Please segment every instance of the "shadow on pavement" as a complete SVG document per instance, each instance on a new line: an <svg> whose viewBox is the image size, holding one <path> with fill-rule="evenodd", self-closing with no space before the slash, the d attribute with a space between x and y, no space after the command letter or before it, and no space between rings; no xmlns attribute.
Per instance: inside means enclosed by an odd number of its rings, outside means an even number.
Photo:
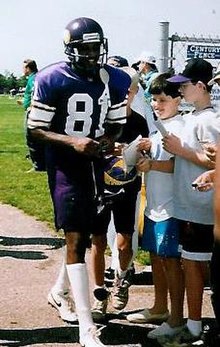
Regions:
<svg viewBox="0 0 220 347"><path fill-rule="evenodd" d="M47 249L58 249L64 246L65 242L65 240L61 238L52 238L46 237L48 238L40 237L37 238L33 237L29 238L9 237L1 236L0 234L0 245L5 246L10 246L29 245L45 245L50 247Z"/></svg>
<svg viewBox="0 0 220 347"><path fill-rule="evenodd" d="M0 346L16 347L23 346L29 346L37 344L58 343L64 344L77 343L78 341L78 325L72 325L67 327L53 327L47 328L25 329L0 329ZM109 321L108 325L104 327L101 333L101 340L106 346L129 347L159 347L160 345L154 340L147 338L147 334L151 328L150 325L143 326L127 324L120 324L119 320L115 321ZM214 323L214 319L206 318L203 321L204 325L208 324L211 328ZM206 346L201 341L200 346Z"/></svg>
<svg viewBox="0 0 220 347"><path fill-rule="evenodd" d="M10 257L18 259L35 260L44 260L48 258L49 257L42 252L34 251L16 251L4 250L0 250L0 258L3 257Z"/></svg>
<svg viewBox="0 0 220 347"><path fill-rule="evenodd" d="M78 326L72 326L70 327L45 328L31 329L0 329L0 346L16 347L23 346L30 346L35 344L58 343L78 343ZM128 347L156 347L160 346L156 342L148 340L146 336L149 329L144 328L140 327L128 326L124 326L119 324L109 323L108 327L107 327L102 330L101 337L102 342L107 346Z"/></svg>
<svg viewBox="0 0 220 347"><path fill-rule="evenodd" d="M34 329L0 329L0 346L14 346L14 347L31 345L43 343L74 343L78 341L78 326L71 327L42 328Z"/></svg>
<svg viewBox="0 0 220 347"><path fill-rule="evenodd" d="M43 260L49 257L42 251L30 250L18 249L15 250L11 248L10 247L24 246L23 247L32 245L35 246L49 246L44 249L49 250L58 249L64 246L65 240L61 238L46 238L42 237L34 238L35 237L28 238L10 237L0 236L0 247L3 249L0 249L0 257L10 257L18 259L37 260Z"/></svg>

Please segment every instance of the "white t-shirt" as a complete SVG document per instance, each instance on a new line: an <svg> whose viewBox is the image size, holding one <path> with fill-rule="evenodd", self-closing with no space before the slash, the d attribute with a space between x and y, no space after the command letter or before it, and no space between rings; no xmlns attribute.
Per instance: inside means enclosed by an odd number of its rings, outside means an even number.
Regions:
<svg viewBox="0 0 220 347"><path fill-rule="evenodd" d="M175 202L174 207L174 217L184 220L202 224L214 224L213 207L213 190L206 192L200 192L192 189L191 183L201 174L207 170L205 167L199 166L191 162L180 157L176 156L174 174L174 183L175 187L174 194L174 198ZM181 134L181 141L183 146L202 152L202 147L199 141L208 141L217 143L220 138L220 116L211 108L198 112L191 112L183 116L184 118L184 127Z"/></svg>
<svg viewBox="0 0 220 347"><path fill-rule="evenodd" d="M173 215L173 196L174 192L173 177L173 173L166 173L152 170L145 174L145 179L147 190L147 205L145 211L145 215L150 219L156 222L162 221L174 216ZM152 142L151 153L152 159L157 160L167 160L172 159L173 155L164 150L162 146L162 136L158 130L157 132L151 135L150 138ZM176 116L165 120L161 120L163 124L167 131L176 135L179 136L183 128L183 117L180 115L176 115Z"/></svg>

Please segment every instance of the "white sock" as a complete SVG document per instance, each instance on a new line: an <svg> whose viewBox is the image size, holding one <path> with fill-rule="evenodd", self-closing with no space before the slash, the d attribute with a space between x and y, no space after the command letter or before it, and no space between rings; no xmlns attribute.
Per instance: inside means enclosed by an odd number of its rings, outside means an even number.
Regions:
<svg viewBox="0 0 220 347"><path fill-rule="evenodd" d="M117 269L119 266L119 253L117 245L117 235L114 240L113 249L112 248L111 263L111 268L113 269Z"/></svg>
<svg viewBox="0 0 220 347"><path fill-rule="evenodd" d="M94 290L97 289L104 289L105 287L105 285L99 286L100 285L96 285L94 286Z"/></svg>
<svg viewBox="0 0 220 347"><path fill-rule="evenodd" d="M75 303L76 311L77 315L78 315L80 339L94 324L92 318L91 312L91 308L89 294L89 286L88 275L87 271L86 264L82 263L78 263L76 264L72 264L66 265L67 271L69 278L70 282Z"/></svg>
<svg viewBox="0 0 220 347"><path fill-rule="evenodd" d="M61 294L69 292L70 288L70 284L68 275L66 267L66 245L64 248L63 262L59 272L58 277L55 284L54 284L53 288L56 293Z"/></svg>
<svg viewBox="0 0 220 347"><path fill-rule="evenodd" d="M202 330L202 324L201 320L199 321L197 321L189 319L187 321L187 326L191 333L195 336L199 336Z"/></svg>

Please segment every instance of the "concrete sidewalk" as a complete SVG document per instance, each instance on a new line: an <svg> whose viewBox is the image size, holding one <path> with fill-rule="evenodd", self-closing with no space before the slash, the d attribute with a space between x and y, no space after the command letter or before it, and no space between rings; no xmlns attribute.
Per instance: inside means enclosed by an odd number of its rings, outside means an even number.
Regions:
<svg viewBox="0 0 220 347"><path fill-rule="evenodd" d="M78 346L78 326L65 323L58 317L57 311L47 304L47 295L56 278L62 259L64 240L57 237L44 223L37 221L32 217L26 215L21 211L13 207L2 204L0 208L0 255L1 261L0 272L1 286L0 292L1 296L0 305L0 346L63 346ZM126 311L120 312L113 311L110 303L109 307L108 324L103 330L101 340L108 346L120 346L139 347L158 346L157 342L147 339L147 333L154 325L134 325L127 322L125 318L126 314L145 307L151 307L153 300L153 286L141 285L133 285L130 289L130 296ZM204 293L204 309L203 316L212 321L213 317L209 292ZM87 263L89 268L90 258L90 253L88 249L87 256ZM136 270L140 271L144 268L137 266Z"/></svg>

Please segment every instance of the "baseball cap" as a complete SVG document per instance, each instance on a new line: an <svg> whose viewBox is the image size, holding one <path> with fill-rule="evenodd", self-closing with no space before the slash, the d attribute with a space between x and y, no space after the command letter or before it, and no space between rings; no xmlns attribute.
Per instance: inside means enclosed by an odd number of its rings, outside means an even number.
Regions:
<svg viewBox="0 0 220 347"><path fill-rule="evenodd" d="M143 51L137 59L136 61L142 61L149 64L154 65L156 64L156 60L155 56L151 53L146 51Z"/></svg>
<svg viewBox="0 0 220 347"><path fill-rule="evenodd" d="M117 67L122 67L129 66L127 59L123 57L119 56L110 56L112 57L108 57L108 63L109 65L113 65Z"/></svg>
<svg viewBox="0 0 220 347"><path fill-rule="evenodd" d="M203 59L199 58L194 58L189 60L183 72L177 75L172 76L171 78L167 79L169 82L176 83L183 83L191 81L196 82L200 81L204 83L204 84L208 84L208 83L212 77L213 66L207 61Z"/></svg>
<svg viewBox="0 0 220 347"><path fill-rule="evenodd" d="M211 86L218 80L220 80L220 64L219 64L214 74L214 76L208 83L209 86Z"/></svg>

